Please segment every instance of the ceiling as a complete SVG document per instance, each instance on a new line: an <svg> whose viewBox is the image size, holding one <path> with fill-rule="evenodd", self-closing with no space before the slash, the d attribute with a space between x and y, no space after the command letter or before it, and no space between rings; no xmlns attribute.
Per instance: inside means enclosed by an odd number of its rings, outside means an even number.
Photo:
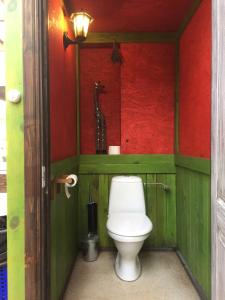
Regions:
<svg viewBox="0 0 225 300"><path fill-rule="evenodd" d="M195 0L65 0L65 2L69 12L74 12L82 9L90 14L95 19L90 27L90 31L95 32L153 32L151 31L160 32L177 31L185 16L189 11Z"/></svg>

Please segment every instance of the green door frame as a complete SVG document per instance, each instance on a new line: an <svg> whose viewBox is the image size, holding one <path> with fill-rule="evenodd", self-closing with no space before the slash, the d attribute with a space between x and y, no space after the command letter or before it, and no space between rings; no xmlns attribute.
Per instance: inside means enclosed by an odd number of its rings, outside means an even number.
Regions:
<svg viewBox="0 0 225 300"><path fill-rule="evenodd" d="M8 198L7 231L8 253L8 300L46 300L50 299L50 268L49 249L50 237L49 233L50 207L50 187L49 172L50 168L49 157L49 108L48 85L48 4L48 0L6 0L6 26L7 30L6 39L6 95L12 89L16 89L22 94L20 103L10 103L7 97L7 142L8 146L7 157L7 190Z"/></svg>

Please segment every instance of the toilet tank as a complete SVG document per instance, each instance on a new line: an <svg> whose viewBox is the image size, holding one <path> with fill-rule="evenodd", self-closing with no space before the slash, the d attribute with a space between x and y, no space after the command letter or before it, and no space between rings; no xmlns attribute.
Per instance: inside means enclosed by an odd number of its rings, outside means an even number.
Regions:
<svg viewBox="0 0 225 300"><path fill-rule="evenodd" d="M112 178L110 190L109 203L109 214L113 213L126 212L133 212L146 213L145 207L145 203L143 186L142 179L136 176L116 176Z"/></svg>

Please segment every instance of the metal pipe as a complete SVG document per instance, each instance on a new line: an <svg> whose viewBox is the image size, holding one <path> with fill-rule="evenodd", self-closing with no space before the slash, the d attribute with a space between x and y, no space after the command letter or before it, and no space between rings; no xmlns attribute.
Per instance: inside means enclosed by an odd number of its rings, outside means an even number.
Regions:
<svg viewBox="0 0 225 300"><path fill-rule="evenodd" d="M158 183L144 183L144 185L157 185L162 186L163 190L167 192L170 190L169 186L164 184L165 183L160 183L156 182Z"/></svg>

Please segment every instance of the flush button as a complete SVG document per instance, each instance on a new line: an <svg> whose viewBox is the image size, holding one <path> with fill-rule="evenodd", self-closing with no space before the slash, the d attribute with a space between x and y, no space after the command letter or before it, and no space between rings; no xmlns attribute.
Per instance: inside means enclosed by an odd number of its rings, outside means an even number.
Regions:
<svg viewBox="0 0 225 300"><path fill-rule="evenodd" d="M13 89L9 91L7 95L8 96L8 100L12 103L16 103L20 102L21 98L21 94L20 91L16 90L17 89Z"/></svg>

